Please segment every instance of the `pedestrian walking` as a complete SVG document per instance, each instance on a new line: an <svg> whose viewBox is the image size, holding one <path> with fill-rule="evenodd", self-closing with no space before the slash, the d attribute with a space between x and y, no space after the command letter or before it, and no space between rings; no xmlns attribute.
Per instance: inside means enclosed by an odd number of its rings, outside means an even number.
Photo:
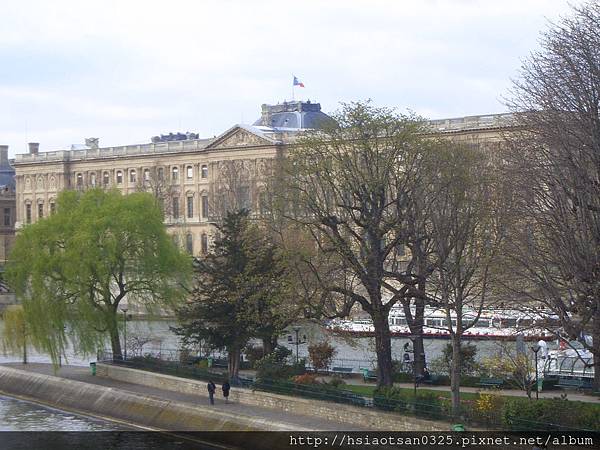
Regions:
<svg viewBox="0 0 600 450"><path fill-rule="evenodd" d="M207 388L209 396L209 400L211 405L214 405L214 395L216 390L216 386L211 379L208 383L207 386Z"/></svg>
<svg viewBox="0 0 600 450"><path fill-rule="evenodd" d="M231 387L228 380L224 380L226 381L222 384L222 389L223 395L226 401L226 403L228 403L228 399Z"/></svg>

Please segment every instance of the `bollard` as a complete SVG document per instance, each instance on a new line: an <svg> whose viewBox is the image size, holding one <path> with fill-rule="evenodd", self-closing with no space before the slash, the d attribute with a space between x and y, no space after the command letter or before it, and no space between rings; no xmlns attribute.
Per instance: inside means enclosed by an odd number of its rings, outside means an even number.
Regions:
<svg viewBox="0 0 600 450"><path fill-rule="evenodd" d="M92 376L96 376L96 362L90 362L90 367Z"/></svg>

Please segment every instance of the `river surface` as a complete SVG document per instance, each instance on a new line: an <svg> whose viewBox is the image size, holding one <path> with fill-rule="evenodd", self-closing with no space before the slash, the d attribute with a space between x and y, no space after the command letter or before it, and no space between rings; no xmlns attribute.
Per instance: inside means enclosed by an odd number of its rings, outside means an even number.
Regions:
<svg viewBox="0 0 600 450"><path fill-rule="evenodd" d="M345 337L333 333L316 324L309 323L300 326L298 335L300 344L295 346L296 338L295 332L290 331L280 337L279 343L289 348L295 354L297 349L300 358L307 357L307 347L312 343L328 341L337 349L332 366L352 367L356 371L361 368L374 368L376 359L374 349L375 345L374 338L368 337ZM139 354L167 355L170 351L177 350L180 346L179 338L170 331L170 327L178 324L173 320L132 320L127 323L128 349L128 355ZM466 341L477 346L477 359L481 359L495 354L503 347L515 349L515 341L483 340ZM450 342L446 339L436 338L425 338L424 343L427 362L431 362L440 356L445 346ZM96 360L96 355L83 355L71 347L67 349L66 354L62 362L66 364L87 366L91 362ZM394 360L402 360L404 352L403 346L411 341L405 337L393 337L392 342L392 355ZM28 361L33 362L50 362L49 357L31 348L28 351ZM22 355L0 353L0 362L15 362L22 360ZM132 338L145 343L136 349L131 347ZM0 335L3 325L0 320Z"/></svg>
<svg viewBox="0 0 600 450"><path fill-rule="evenodd" d="M49 408L29 402L23 401L9 397L0 396L0 432L13 431L107 431L123 429L111 422L81 416L51 408Z"/></svg>

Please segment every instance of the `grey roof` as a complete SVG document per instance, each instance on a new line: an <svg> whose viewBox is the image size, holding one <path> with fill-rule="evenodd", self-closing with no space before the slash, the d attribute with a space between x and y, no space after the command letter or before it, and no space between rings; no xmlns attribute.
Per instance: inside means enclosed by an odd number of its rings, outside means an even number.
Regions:
<svg viewBox="0 0 600 450"><path fill-rule="evenodd" d="M319 103L315 103L298 101L299 102L286 102L276 105L262 105L262 117L253 123L254 126L264 126L279 129L317 129L322 128L325 123L333 120L326 114L321 111L321 107Z"/></svg>

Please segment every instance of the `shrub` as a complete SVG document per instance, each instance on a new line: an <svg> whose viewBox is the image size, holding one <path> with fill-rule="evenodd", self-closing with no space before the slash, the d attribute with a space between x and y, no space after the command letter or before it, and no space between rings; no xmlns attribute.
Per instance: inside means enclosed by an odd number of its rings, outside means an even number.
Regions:
<svg viewBox="0 0 600 450"><path fill-rule="evenodd" d="M287 379L294 375L298 375L305 372L304 359L297 364L289 365L288 361L291 351L284 347L278 346L272 353L255 362L255 367L257 371L257 378L263 380Z"/></svg>
<svg viewBox="0 0 600 450"><path fill-rule="evenodd" d="M441 419L447 417L449 408L449 400L434 392L430 392L418 391L416 398L413 393L409 393L398 388L390 387L386 387L375 390L373 397L374 406L380 409L414 415L431 419Z"/></svg>
<svg viewBox="0 0 600 450"><path fill-rule="evenodd" d="M346 385L345 381L341 378L339 377L334 377L329 381L328 385L329 385L337 389Z"/></svg>
<svg viewBox="0 0 600 450"><path fill-rule="evenodd" d="M335 348L331 346L328 342L320 342L320 343L309 345L308 350L310 360L315 371L324 370L330 365L333 358L337 352Z"/></svg>
<svg viewBox="0 0 600 450"><path fill-rule="evenodd" d="M507 428L514 430L556 430L579 429L600 431L600 406L596 404L566 400L558 398L533 401L521 398L506 399L502 415L503 423Z"/></svg>
<svg viewBox="0 0 600 450"><path fill-rule="evenodd" d="M301 384L320 384L320 382L314 374L310 374L306 373L307 374L297 375L291 378L294 383Z"/></svg>

